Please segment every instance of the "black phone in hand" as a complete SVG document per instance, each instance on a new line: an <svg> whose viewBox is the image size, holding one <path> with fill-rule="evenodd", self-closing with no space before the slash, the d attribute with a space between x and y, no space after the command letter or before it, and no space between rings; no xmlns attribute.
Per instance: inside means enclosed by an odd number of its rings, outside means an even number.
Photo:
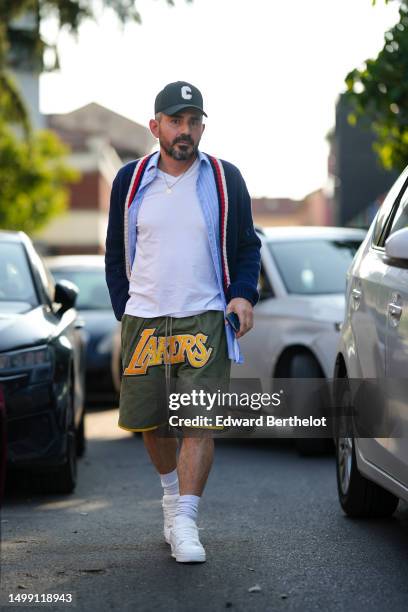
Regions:
<svg viewBox="0 0 408 612"><path fill-rule="evenodd" d="M235 332L239 332L240 328L240 323L238 315L234 312L232 312L228 314L227 313L226 318L227 320Z"/></svg>

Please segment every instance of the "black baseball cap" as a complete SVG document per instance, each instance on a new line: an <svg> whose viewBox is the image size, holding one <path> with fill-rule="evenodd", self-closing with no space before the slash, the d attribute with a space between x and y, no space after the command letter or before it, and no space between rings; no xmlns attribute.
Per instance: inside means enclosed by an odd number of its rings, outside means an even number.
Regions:
<svg viewBox="0 0 408 612"><path fill-rule="evenodd" d="M203 115L207 116L203 109L203 98L201 93L196 87L189 83L184 81L178 81L166 85L156 96L154 109L155 113L163 112L164 114L173 115L182 110L188 108L194 108L200 111Z"/></svg>

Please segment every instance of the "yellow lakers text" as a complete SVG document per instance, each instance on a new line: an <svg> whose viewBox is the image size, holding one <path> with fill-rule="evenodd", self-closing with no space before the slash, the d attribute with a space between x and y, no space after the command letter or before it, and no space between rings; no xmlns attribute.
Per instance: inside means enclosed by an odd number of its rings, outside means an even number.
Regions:
<svg viewBox="0 0 408 612"><path fill-rule="evenodd" d="M124 375L139 375L146 374L148 367L164 364L178 364L183 363L187 360L190 365L195 368L202 368L208 361L213 349L205 346L208 336L202 333L192 334L181 334L168 337L164 336L154 336L156 328L152 328L143 330L128 366L124 371Z"/></svg>

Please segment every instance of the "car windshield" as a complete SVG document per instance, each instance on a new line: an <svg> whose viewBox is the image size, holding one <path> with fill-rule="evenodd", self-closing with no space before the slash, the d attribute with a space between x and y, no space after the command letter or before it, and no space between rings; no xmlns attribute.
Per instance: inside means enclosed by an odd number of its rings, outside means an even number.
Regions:
<svg viewBox="0 0 408 612"><path fill-rule="evenodd" d="M15 242L0 242L0 309L9 311L20 312L40 304L38 298L26 255L22 244Z"/></svg>
<svg viewBox="0 0 408 612"><path fill-rule="evenodd" d="M105 275L104 268L86 268L82 269L62 268L52 268L52 265L50 269L56 281L64 279L75 283L80 291L76 303L77 310L104 310L111 309L111 303L105 279Z"/></svg>
<svg viewBox="0 0 408 612"><path fill-rule="evenodd" d="M346 273L361 242L357 240L340 240L324 239L304 240L288 241L268 241L268 246L277 266L288 293L307 295L345 293Z"/></svg>

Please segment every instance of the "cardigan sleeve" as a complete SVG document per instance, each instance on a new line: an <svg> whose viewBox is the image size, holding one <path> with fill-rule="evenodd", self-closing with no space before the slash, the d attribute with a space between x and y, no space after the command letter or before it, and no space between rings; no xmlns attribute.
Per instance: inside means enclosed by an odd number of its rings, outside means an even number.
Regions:
<svg viewBox="0 0 408 612"><path fill-rule="evenodd" d="M237 193L237 199L239 216L238 227L238 240L236 258L234 279L229 286L227 293L227 297L228 301L234 298L241 297L247 299L253 306L259 301L258 284L261 258L260 254L261 242L255 231L253 222L250 196L244 180L239 172L239 181Z"/></svg>
<svg viewBox="0 0 408 612"><path fill-rule="evenodd" d="M109 215L106 240L105 263L105 275L113 309L116 318L120 321L123 315L128 297L129 283L126 273L125 260L124 231L124 194L122 174L120 170L113 182L110 199Z"/></svg>

